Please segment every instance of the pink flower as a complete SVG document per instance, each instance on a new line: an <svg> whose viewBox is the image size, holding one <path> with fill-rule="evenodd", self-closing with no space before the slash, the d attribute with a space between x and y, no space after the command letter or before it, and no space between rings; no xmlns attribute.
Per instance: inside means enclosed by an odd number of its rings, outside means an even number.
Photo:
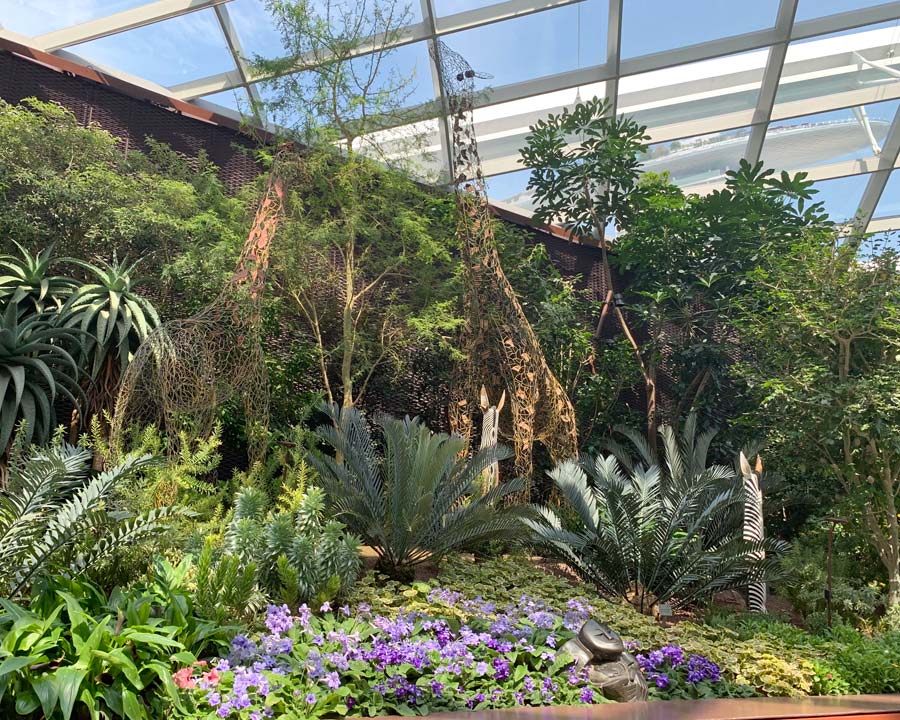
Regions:
<svg viewBox="0 0 900 720"><path fill-rule="evenodd" d="M190 667L186 667L179 670L172 675L173 680L176 686L182 689L191 689L196 686L196 682L192 676L193 669Z"/></svg>
<svg viewBox="0 0 900 720"><path fill-rule="evenodd" d="M220 676L217 671L214 669L208 672L202 674L202 682L206 684L206 687L213 687L217 685L220 679Z"/></svg>

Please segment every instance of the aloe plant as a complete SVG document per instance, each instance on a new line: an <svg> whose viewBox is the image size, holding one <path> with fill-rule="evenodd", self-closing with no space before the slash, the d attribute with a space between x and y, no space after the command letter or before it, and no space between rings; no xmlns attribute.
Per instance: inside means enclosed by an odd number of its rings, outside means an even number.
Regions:
<svg viewBox="0 0 900 720"><path fill-rule="evenodd" d="M54 262L52 245L34 255L17 242L13 241L19 251L18 255L0 255L0 302L15 305L20 315L60 310L76 285L75 281L69 278L50 274Z"/></svg>
<svg viewBox="0 0 900 720"><path fill-rule="evenodd" d="M397 419L383 414L375 420L384 438L383 453L379 451L362 414L355 408L324 404L320 407L332 421L316 431L322 441L334 449L336 457L314 452L309 461L318 472L330 504L341 520L379 555L379 569L394 577L402 579L412 576L416 564L439 558L450 551L496 538L512 539L521 533L525 508L505 505L507 497L523 490L522 480L508 481L482 494L479 480L483 472L494 463L510 456L509 450L501 446L482 448L470 458L462 457L466 442L462 437L433 432L418 419Z"/></svg>
<svg viewBox="0 0 900 720"><path fill-rule="evenodd" d="M4 453L17 426L24 421L25 442L43 442L48 439L56 423L55 403L60 393L76 405L82 393L77 380L80 374L78 363L68 349L78 344L78 330L55 325L47 314L36 314L20 317L17 304L9 303L0 318L0 457Z"/></svg>
<svg viewBox="0 0 900 720"><path fill-rule="evenodd" d="M81 331L78 360L93 382L87 389L90 400L90 409L94 412L110 408L116 393L119 379L131 361L137 349L151 331L160 324L158 315L151 302L133 290L133 274L137 263L118 262L115 258L112 263L101 262L99 266L71 259L72 262L90 273L92 281L78 287L67 300L61 311L65 327L76 328Z"/></svg>

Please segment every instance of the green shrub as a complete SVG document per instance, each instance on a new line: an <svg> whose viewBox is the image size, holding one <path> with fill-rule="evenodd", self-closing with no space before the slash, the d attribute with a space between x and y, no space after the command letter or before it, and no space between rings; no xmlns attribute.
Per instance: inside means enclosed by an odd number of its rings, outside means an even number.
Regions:
<svg viewBox="0 0 900 720"><path fill-rule="evenodd" d="M788 599L792 605L804 618L808 627L813 630L825 629L827 619L825 594L827 583L824 546L815 547L802 538L783 559L783 578L777 585L778 593ZM870 623L885 600L883 590L878 583L835 573L832 582L832 607L834 620L857 626L864 623Z"/></svg>
<svg viewBox="0 0 900 720"><path fill-rule="evenodd" d="M147 720L170 716L170 705L185 710L172 677L172 663L192 665L201 654L225 647L231 630L197 619L184 584L190 565L190 558L177 567L158 561L154 580L147 585L126 591L116 590L108 597L89 584L56 577L47 579L35 593L28 608L0 598L0 707L5 717L20 716L53 720L88 717L126 717L130 720Z"/></svg>
<svg viewBox="0 0 900 720"><path fill-rule="evenodd" d="M291 605L308 602L317 606L345 595L355 582L361 566L358 538L346 532L343 524L334 520L324 520L325 495L319 488L309 487L291 510L270 511L269 497L261 489L249 487L240 490L235 499L233 517L226 534L226 547L229 553L239 556L246 563L255 563L259 584L273 597Z"/></svg>
<svg viewBox="0 0 900 720"><path fill-rule="evenodd" d="M215 552L215 541L211 538L207 538L197 560L193 596L194 604L199 615L220 624L237 619L249 623L254 613L264 605L256 590L256 565L252 562L246 563L239 556Z"/></svg>

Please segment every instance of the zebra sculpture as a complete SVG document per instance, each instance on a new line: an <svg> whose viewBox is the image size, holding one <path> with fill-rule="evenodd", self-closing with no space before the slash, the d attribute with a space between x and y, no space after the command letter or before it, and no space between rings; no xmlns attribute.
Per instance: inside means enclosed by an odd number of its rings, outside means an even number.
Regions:
<svg viewBox="0 0 900 720"><path fill-rule="evenodd" d="M481 442L480 448L494 447L498 444L499 422L499 416L506 400L506 390L503 391L498 404L491 404L486 387L482 385L480 393L480 403L483 413ZM499 464L495 461L483 472L483 490L486 492L499 484Z"/></svg>
<svg viewBox="0 0 900 720"><path fill-rule="evenodd" d="M740 457L740 465L746 497L744 507L743 540L760 545L764 539L763 506L763 496L760 480L763 470L762 458L758 455L754 469L742 451ZM748 607L751 613L766 613L767 590L765 582L756 582L749 585L748 592ZM761 561L765 558L765 550L760 548L751 555L753 559Z"/></svg>

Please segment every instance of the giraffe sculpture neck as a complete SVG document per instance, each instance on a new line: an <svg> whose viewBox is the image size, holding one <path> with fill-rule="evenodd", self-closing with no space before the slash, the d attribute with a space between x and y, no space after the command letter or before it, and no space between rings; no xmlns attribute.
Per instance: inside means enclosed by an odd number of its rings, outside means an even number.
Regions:
<svg viewBox="0 0 900 720"><path fill-rule="evenodd" d="M252 227L244 244L234 272L224 290L222 297L225 304L232 306L240 302L248 302L251 310L246 316L251 324L257 324L259 320L260 306L268 268L272 240L274 236L283 211L284 193L283 182L274 168L268 181L264 197L257 210Z"/></svg>
<svg viewBox="0 0 900 720"><path fill-rule="evenodd" d="M577 434L574 410L566 393L548 365L536 336L502 267L495 242L492 213L489 204L478 150L472 109L475 73L461 57L439 41L433 50L450 113L452 148L451 159L457 209L457 234L463 249L465 322L462 343L466 359L455 368L449 411L451 427L456 432L471 439L472 415L481 382L489 382L492 392L506 392L510 400L511 426L517 475L529 483L533 468L532 445L536 439L544 444L554 460L568 459L577 454Z"/></svg>

